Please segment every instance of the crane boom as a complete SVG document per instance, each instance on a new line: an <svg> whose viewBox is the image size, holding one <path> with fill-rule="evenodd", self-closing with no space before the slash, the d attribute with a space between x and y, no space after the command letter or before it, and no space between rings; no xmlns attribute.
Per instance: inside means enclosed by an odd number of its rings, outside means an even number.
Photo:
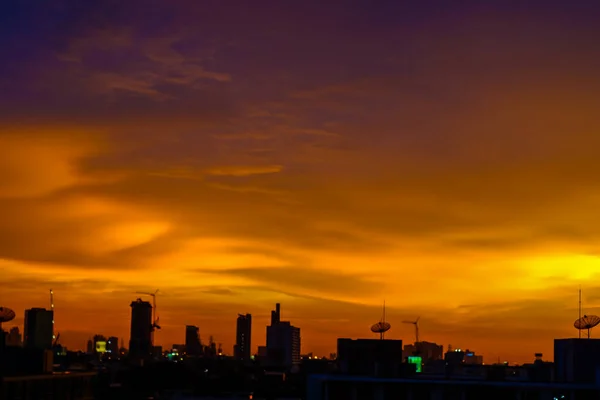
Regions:
<svg viewBox="0 0 600 400"><path fill-rule="evenodd" d="M136 292L136 294L140 294L147 295L152 297L153 304L152 305L152 319L151 330L152 342L154 345L154 331L157 329L161 329L161 328L158 323L159 319L157 315L156 295L158 294L159 290L158 288L156 291L152 293L148 292Z"/></svg>

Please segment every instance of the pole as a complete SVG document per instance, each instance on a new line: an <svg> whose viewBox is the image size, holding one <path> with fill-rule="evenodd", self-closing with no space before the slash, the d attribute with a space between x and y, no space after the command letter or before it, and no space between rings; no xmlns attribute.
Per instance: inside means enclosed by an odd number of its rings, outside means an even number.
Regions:
<svg viewBox="0 0 600 400"><path fill-rule="evenodd" d="M52 316L52 338L53 340L56 339L54 326L55 322L54 315L54 304L53 289L50 289L50 297Z"/></svg>
<svg viewBox="0 0 600 400"><path fill-rule="evenodd" d="M582 306L581 295L581 286L580 284L579 293L579 319L581 319L581 310ZM581 339L581 329L579 329L579 339Z"/></svg>

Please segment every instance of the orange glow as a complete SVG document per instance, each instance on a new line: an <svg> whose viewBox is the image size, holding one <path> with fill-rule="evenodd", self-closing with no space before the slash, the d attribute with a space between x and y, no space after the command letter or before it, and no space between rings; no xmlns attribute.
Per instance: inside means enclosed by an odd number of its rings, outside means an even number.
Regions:
<svg viewBox="0 0 600 400"><path fill-rule="evenodd" d="M231 355L238 312L253 314L253 346L263 345L271 308L280 301L284 318L302 329L302 353L331 354L339 337L378 337L368 329L380 319L383 300L391 328L385 336L413 343L414 327L401 322L418 318L421 340L472 349L489 361L531 362L536 351L551 359L554 338L576 336L578 286L583 285L584 310L594 311L599 302L600 244L600 139L597 43L590 33L599 24L571 19L537 12L525 18L526 8L500 17L484 8L452 13L357 13L353 7L316 9L323 20L307 20L279 7L263 12L226 10L227 20L207 21L228 30L203 42L206 12L186 0L173 4L160 35L148 34L140 20L117 26L86 11L55 48L45 42L38 52L10 69L15 76L0 76L0 191L0 304L18 312L14 324L22 327L25 308L49 306L48 288L54 288L56 330L67 348L82 349L93 334L129 339L130 302L141 292L160 290L157 300L162 329L156 333L156 343L167 349L184 342L185 325L198 325L203 341L211 335ZM361 30L348 22L333 30L331 20L347 18L373 25ZM406 19L386 26L386 14ZM137 15L126 10L123 19Z"/></svg>

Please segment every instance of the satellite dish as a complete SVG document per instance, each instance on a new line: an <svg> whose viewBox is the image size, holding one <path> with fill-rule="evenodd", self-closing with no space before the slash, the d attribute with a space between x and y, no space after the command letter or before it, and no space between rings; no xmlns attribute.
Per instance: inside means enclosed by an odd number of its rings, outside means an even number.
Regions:
<svg viewBox="0 0 600 400"><path fill-rule="evenodd" d="M391 327L391 326L392 325L385 321L385 303L384 301L383 308L383 312L382 319L377 323L371 326L370 330L374 333L379 333L381 339L385 338L384 337L384 333L388 331Z"/></svg>
<svg viewBox="0 0 600 400"><path fill-rule="evenodd" d="M574 327L579 330L587 330L588 332L588 340L590 337L590 330L600 324L600 317L599 317L595 315L585 315L581 318L580 318L574 322Z"/></svg>
<svg viewBox="0 0 600 400"><path fill-rule="evenodd" d="M0 307L0 329L3 322L7 322L13 320L15 317L15 313L12 309L4 307Z"/></svg>
<svg viewBox="0 0 600 400"><path fill-rule="evenodd" d="M391 327L390 323L383 321L381 321L371 326L371 331L375 333L379 333L380 334L380 338L383 339L384 333L388 331Z"/></svg>

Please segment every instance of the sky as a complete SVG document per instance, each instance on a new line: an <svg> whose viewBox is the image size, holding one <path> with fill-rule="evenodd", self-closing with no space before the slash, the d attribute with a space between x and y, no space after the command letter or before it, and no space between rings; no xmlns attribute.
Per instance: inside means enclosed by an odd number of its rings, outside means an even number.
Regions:
<svg viewBox="0 0 600 400"><path fill-rule="evenodd" d="M600 157L600 47L599 3L591 1L381 1L377 2L137 0L58 1L10 0L0 6L0 296L0 305L15 309L18 318L3 326L22 325L26 307L49 307L49 288L55 290L56 328L67 348L82 349L93 333L129 339L130 303L142 292L160 290L157 298L161 327L155 341L166 348L184 341L185 325L198 325L203 342L211 335L231 354L237 313L253 313L253 347L264 344L269 314L276 302L282 303L282 317L302 329L302 351L325 355L335 351L337 337L375 337L368 328L380 319L384 300L392 328L386 337L414 342L414 327L401 321L420 318L420 339L477 351L487 361L529 362L538 351L551 360L554 337L574 337L579 285L583 290L584 313L600 313Z"/></svg>

